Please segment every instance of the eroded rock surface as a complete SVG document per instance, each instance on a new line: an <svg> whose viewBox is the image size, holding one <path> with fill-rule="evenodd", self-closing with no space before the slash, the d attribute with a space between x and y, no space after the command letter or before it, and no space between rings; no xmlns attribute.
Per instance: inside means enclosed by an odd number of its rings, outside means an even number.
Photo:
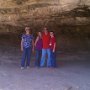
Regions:
<svg viewBox="0 0 90 90"><path fill-rule="evenodd" d="M32 26L35 30L38 29L42 28L43 26L47 26L51 28L51 29L58 30L64 25L73 25L71 26L80 25L86 25L90 24L90 7L90 0L47 0L49 1L43 0L4 0L0 0L0 32L16 32L26 25Z"/></svg>

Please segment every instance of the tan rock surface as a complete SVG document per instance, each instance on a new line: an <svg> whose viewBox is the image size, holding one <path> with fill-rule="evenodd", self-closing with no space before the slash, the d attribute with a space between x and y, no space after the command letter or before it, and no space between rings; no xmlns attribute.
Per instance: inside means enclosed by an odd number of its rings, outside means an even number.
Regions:
<svg viewBox="0 0 90 90"><path fill-rule="evenodd" d="M83 24L81 23L83 20L84 25L87 21L89 24L90 18L89 16L88 18L84 16L85 17L77 17L76 15L75 19L72 15L63 14L65 15L61 14L64 12L67 12L72 10L77 7L79 6L77 5L90 5L90 0L84 0L86 1L82 0L80 3L80 0L0 0L0 29L1 27L0 32L3 32L3 26L6 26L6 29L8 28L7 26L10 25L8 26L22 27L26 25L29 25L33 27L41 27L47 25L51 26L51 28L54 24L55 27L62 25L63 24L67 25L65 24L75 25L79 23L79 24Z"/></svg>

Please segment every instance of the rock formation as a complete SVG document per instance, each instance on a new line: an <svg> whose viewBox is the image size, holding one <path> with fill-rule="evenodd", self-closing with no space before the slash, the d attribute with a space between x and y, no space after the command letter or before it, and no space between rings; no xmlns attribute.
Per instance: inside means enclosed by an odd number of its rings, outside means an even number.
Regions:
<svg viewBox="0 0 90 90"><path fill-rule="evenodd" d="M85 48L88 50L90 46L90 44L88 41L88 40L90 37L90 0L0 0L0 40L5 38L6 42L11 41L9 42L17 43L18 40L20 40L19 34L20 35L25 26L30 26L35 34L37 30L41 30L44 26L46 26L50 29L48 30L53 30L56 32L57 40L57 47L61 49L67 49L72 50L72 48L75 50L79 50L82 46L82 49L86 49ZM18 43L17 45L19 45Z"/></svg>
<svg viewBox="0 0 90 90"><path fill-rule="evenodd" d="M90 0L46 0L48 1L44 0L0 0L0 32L16 32L16 33L20 30L25 26L27 25L32 26L33 29L36 30L40 29L44 26L47 26L54 30L57 30L57 33L60 28L64 31L63 29L65 29L64 27L68 28L66 27L70 26L72 30L73 29L76 29L74 30L79 31L81 28L81 25L83 28L83 25L89 28L90 22ZM79 26L80 28L76 28L76 26Z"/></svg>

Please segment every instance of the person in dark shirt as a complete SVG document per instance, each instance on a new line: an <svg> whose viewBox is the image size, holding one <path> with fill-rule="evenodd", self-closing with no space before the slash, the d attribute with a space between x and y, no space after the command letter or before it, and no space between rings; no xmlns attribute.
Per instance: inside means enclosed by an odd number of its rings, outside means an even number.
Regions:
<svg viewBox="0 0 90 90"><path fill-rule="evenodd" d="M36 55L35 66L38 66L39 68L40 64L41 57L42 51L42 45L43 47L42 38L42 33L40 31L37 33L37 37L35 41L35 45Z"/></svg>

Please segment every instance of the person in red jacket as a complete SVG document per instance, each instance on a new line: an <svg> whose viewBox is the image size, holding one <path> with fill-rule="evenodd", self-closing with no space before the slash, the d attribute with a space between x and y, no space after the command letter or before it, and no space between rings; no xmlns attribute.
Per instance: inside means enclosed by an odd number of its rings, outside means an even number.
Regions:
<svg viewBox="0 0 90 90"><path fill-rule="evenodd" d="M50 39L50 34L45 26L42 33L42 40L43 44L42 53L41 59L40 66L43 67L45 66L46 54L48 56L47 59L47 67L51 67L50 54L51 54L50 51L50 45L49 47Z"/></svg>
<svg viewBox="0 0 90 90"><path fill-rule="evenodd" d="M49 42L51 53L51 65L52 67L56 67L56 39L53 31L51 31L50 34L50 44Z"/></svg>

